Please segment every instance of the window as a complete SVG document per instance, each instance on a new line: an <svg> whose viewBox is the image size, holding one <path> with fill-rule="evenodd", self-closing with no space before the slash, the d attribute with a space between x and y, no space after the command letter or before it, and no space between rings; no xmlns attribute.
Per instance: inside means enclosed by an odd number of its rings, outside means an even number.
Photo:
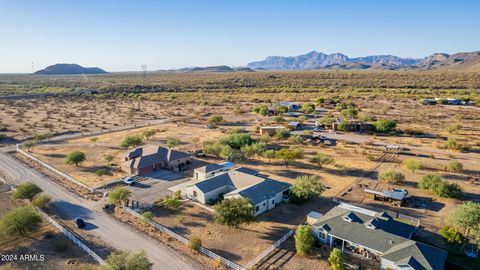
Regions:
<svg viewBox="0 0 480 270"><path fill-rule="evenodd" d="M259 210L259 208L258 204L255 208L255 212L258 212Z"/></svg>
<svg viewBox="0 0 480 270"><path fill-rule="evenodd" d="M192 193L193 197L197 197L197 193L194 189Z"/></svg>
<svg viewBox="0 0 480 270"><path fill-rule="evenodd" d="M274 200L273 198L271 203L274 204L275 204L275 198Z"/></svg>

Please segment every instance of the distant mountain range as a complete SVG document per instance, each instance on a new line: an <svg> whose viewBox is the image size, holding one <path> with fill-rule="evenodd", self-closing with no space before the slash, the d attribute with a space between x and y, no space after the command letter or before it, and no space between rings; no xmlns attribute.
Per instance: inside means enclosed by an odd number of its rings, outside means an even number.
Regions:
<svg viewBox="0 0 480 270"><path fill-rule="evenodd" d="M45 69L43 69L35 72L34 74L37 75L62 75L83 74L106 74L107 72L97 67L83 67L77 64L57 64L46 67Z"/></svg>
<svg viewBox="0 0 480 270"><path fill-rule="evenodd" d="M174 72L183 72L187 73L202 72L234 72L238 71L247 72L252 72L253 70L247 67L232 67L234 68L224 65L219 66L196 67L190 67L173 70L169 70L169 71Z"/></svg>
<svg viewBox="0 0 480 270"><path fill-rule="evenodd" d="M304 70L327 69L380 69L385 70L408 69L449 69L471 71L480 71L480 51L464 53L458 53L451 55L443 53L436 53L430 56L423 58L403 58L392 55L375 55L363 57L350 58L346 55L340 53L326 54L319 52L313 51L303 55L286 57L280 56L270 56L261 61L248 63L247 67L254 70Z"/></svg>

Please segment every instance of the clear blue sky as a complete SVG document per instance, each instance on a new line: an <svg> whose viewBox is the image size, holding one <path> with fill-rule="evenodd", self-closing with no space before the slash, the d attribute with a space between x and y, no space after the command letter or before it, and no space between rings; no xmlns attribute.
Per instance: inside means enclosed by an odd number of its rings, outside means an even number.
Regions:
<svg viewBox="0 0 480 270"><path fill-rule="evenodd" d="M340 52L352 57L376 54L392 54L405 57L423 57L435 52L449 53L480 50L480 1L457 0L453 1L403 0L354 1L250 0L173 0L169 1L57 0L0 0L0 73L17 72L31 72L31 61L37 70L53 63L76 63L86 66L98 66L109 71L140 70L141 64L147 64L149 70L195 66L221 65L242 66L270 55L296 55L315 50L327 53Z"/></svg>

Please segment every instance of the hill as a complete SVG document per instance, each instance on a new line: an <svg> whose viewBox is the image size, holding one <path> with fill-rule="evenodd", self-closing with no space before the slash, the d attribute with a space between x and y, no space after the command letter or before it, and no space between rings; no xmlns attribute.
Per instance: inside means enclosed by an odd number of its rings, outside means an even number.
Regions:
<svg viewBox="0 0 480 270"><path fill-rule="evenodd" d="M34 75L63 75L84 74L106 74L107 72L97 67L83 67L77 64L56 64L47 67L34 73Z"/></svg>
<svg viewBox="0 0 480 270"><path fill-rule="evenodd" d="M246 72L252 72L253 70L249 68L245 67L238 67L234 68L224 65L219 65L221 66L217 66L197 67L192 67L184 68L176 70L171 70L169 71L178 72L192 73L199 72L235 72L239 71Z"/></svg>
<svg viewBox="0 0 480 270"><path fill-rule="evenodd" d="M346 55L340 53L326 54L319 52L313 51L303 55L283 57L284 56L268 56L264 60L248 63L247 67L256 70L302 70L331 69L352 70L357 69L362 70L366 69L385 70L412 69L421 69L419 70L432 69L461 70L466 71L480 71L480 52L457 53L452 55L441 53L436 53L424 58L404 58L392 55L374 55L362 57L351 58Z"/></svg>

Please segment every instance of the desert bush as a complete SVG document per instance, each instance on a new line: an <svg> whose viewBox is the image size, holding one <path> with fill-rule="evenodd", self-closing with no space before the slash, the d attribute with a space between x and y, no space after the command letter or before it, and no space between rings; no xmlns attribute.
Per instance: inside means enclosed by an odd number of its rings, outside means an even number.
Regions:
<svg viewBox="0 0 480 270"><path fill-rule="evenodd" d="M197 252L199 251L201 246L202 246L202 242L200 238L198 237L192 237L189 241L188 246L191 250Z"/></svg>
<svg viewBox="0 0 480 270"><path fill-rule="evenodd" d="M378 176L378 180L388 182L394 184L396 184L402 182L405 178L404 174L400 172L393 170L383 170L385 171L381 171Z"/></svg>
<svg viewBox="0 0 480 270"><path fill-rule="evenodd" d="M40 208L44 208L50 203L51 199L48 195L44 193L40 193L35 196L32 201L32 205L33 205Z"/></svg>
<svg viewBox="0 0 480 270"><path fill-rule="evenodd" d="M423 169L424 167L423 163L421 161L412 159L407 159L403 161L403 166L408 169L412 171L413 173L417 170Z"/></svg>
<svg viewBox="0 0 480 270"><path fill-rule="evenodd" d="M27 182L19 185L16 188L12 195L13 199L27 199L31 201L38 194L42 192L42 189L35 184L31 182Z"/></svg>
<svg viewBox="0 0 480 270"><path fill-rule="evenodd" d="M307 201L316 196L320 195L324 192L325 188L319 181L316 176L308 175L304 175L296 178L294 183L291 189L291 201L295 203L301 203Z"/></svg>
<svg viewBox="0 0 480 270"><path fill-rule="evenodd" d="M446 169L448 172L459 173L463 171L463 164L461 162L457 161L452 161L447 165Z"/></svg>
<svg viewBox="0 0 480 270"><path fill-rule="evenodd" d="M65 159L65 163L69 165L74 165L78 167L82 162L86 160L86 157L84 153L80 151L73 151L68 153Z"/></svg>

